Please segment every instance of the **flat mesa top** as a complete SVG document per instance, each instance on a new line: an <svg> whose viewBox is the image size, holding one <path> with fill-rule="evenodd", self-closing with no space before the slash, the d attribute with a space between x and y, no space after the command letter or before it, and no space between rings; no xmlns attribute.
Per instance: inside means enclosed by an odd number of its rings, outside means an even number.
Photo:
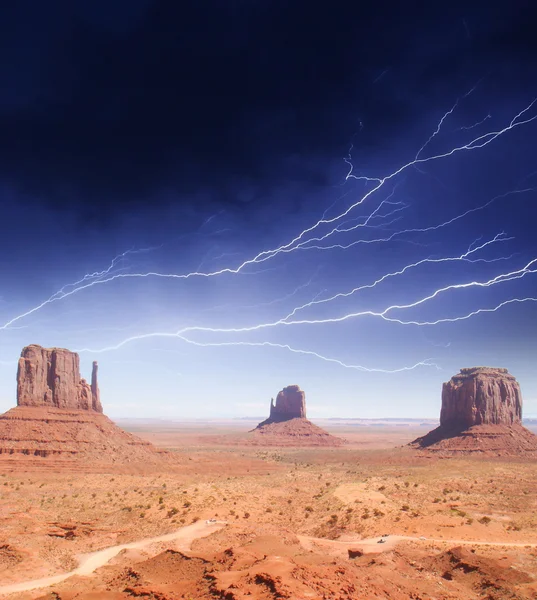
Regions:
<svg viewBox="0 0 537 600"><path fill-rule="evenodd" d="M478 372L497 372L507 374L509 369L496 367L480 366L475 366L477 367L461 368L460 373L463 374L472 374Z"/></svg>
<svg viewBox="0 0 537 600"><path fill-rule="evenodd" d="M49 352L59 351L66 352L71 354L75 354L76 353L72 351L65 348L57 347L46 348L37 344L30 344L23 349L23 352L28 349L33 348L46 351Z"/></svg>
<svg viewBox="0 0 537 600"><path fill-rule="evenodd" d="M466 379L482 375L490 377L496 377L506 379L515 380L515 377L509 373L508 369L482 366L476 366L478 367L462 368L459 373L452 377L453 380L460 379Z"/></svg>

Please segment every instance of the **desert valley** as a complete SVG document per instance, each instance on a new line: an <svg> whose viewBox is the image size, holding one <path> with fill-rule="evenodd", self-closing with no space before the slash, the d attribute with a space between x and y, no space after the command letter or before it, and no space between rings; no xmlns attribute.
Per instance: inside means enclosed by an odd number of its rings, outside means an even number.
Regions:
<svg viewBox="0 0 537 600"><path fill-rule="evenodd" d="M227 599L394 599L537 598L536 436L522 425L522 395L516 379L504 369L466 368L444 385L440 423L391 422L370 423L328 419L315 425L306 418L306 394L296 385L285 387L269 405L269 418L259 424L245 420L180 423L124 421L125 431L106 417L106 398L100 399L95 363L90 385L80 378L77 355L66 350L29 346L22 351L17 378L17 406L0 417L0 597L12 600Z"/></svg>

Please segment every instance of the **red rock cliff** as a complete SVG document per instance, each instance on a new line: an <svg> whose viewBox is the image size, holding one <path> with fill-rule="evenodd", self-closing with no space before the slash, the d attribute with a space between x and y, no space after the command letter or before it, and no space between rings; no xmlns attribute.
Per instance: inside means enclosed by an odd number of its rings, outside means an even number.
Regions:
<svg viewBox="0 0 537 600"><path fill-rule="evenodd" d="M275 421L280 421L289 420L295 418L306 418L305 394L298 385L291 385L286 387L278 393L276 400L276 405L271 399L270 415L269 419Z"/></svg>
<svg viewBox="0 0 537 600"><path fill-rule="evenodd" d="M37 345L30 345L23 349L18 363L17 382L17 406L41 406L54 408L84 410L91 410L102 413L97 382L97 364L94 362L91 387L85 380L80 378L79 355L66 349L57 348L47 349Z"/></svg>
<svg viewBox="0 0 537 600"><path fill-rule="evenodd" d="M475 367L463 369L448 382L443 384L440 421L441 427L453 429L457 428L463 430L475 425L488 424L500 424L507 425L520 424L522 415L522 399L519 385L515 378L504 368Z"/></svg>

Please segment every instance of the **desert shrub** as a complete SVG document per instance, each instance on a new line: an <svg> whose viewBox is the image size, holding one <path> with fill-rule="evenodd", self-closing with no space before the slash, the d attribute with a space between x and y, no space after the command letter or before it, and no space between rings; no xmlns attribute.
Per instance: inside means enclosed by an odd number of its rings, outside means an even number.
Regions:
<svg viewBox="0 0 537 600"><path fill-rule="evenodd" d="M191 502L189 501L185 501L183 505L185 508L189 508L191 506Z"/></svg>
<svg viewBox="0 0 537 600"><path fill-rule="evenodd" d="M199 516L195 516L194 518L193 516L192 523L195 523L199 521L200 519L200 517Z"/></svg>
<svg viewBox="0 0 537 600"><path fill-rule="evenodd" d="M473 521L473 518L469 518L466 520L466 524L468 525L472 525Z"/></svg>
<svg viewBox="0 0 537 600"><path fill-rule="evenodd" d="M487 525L491 522L491 519L487 516L486 515L479 519L478 518L478 522L482 524Z"/></svg>
<svg viewBox="0 0 537 600"><path fill-rule="evenodd" d="M407 489L410 485L410 484L407 480L405 483L404 481L404 485Z"/></svg>
<svg viewBox="0 0 537 600"><path fill-rule="evenodd" d="M440 503L442 500L439 498L437 497L433 499L433 503Z"/></svg>
<svg viewBox="0 0 537 600"><path fill-rule="evenodd" d="M159 505L160 504L163 504L164 500L164 499L161 495L158 500Z"/></svg>
<svg viewBox="0 0 537 600"><path fill-rule="evenodd" d="M145 518L145 512L141 512L139 516L141 517L139 518Z"/></svg>
<svg viewBox="0 0 537 600"><path fill-rule="evenodd" d="M176 515L180 511L176 508L174 507L170 509L167 514L167 517L170 518Z"/></svg>
<svg viewBox="0 0 537 600"><path fill-rule="evenodd" d="M448 488L444 488L443 490L443 494L445 495L449 494L453 492L453 490Z"/></svg>
<svg viewBox="0 0 537 600"><path fill-rule="evenodd" d="M333 524L337 523L338 519L338 515L336 514L332 514L329 520L329 521L332 525Z"/></svg>
<svg viewBox="0 0 537 600"><path fill-rule="evenodd" d="M268 513L272 513L272 508L268 507L266 509L267 514Z"/></svg>
<svg viewBox="0 0 537 600"><path fill-rule="evenodd" d="M383 485L379 487L378 490L379 491L381 492L385 490L387 488L385 487L387 486Z"/></svg>
<svg viewBox="0 0 537 600"><path fill-rule="evenodd" d="M305 509L306 512L313 512L313 508L310 506L306 506Z"/></svg>
<svg viewBox="0 0 537 600"><path fill-rule="evenodd" d="M401 511L405 511L405 512L410 510L410 509L409 505L406 504L401 507Z"/></svg>
<svg viewBox="0 0 537 600"><path fill-rule="evenodd" d="M380 510L376 508L375 508L373 512L374 516L376 517L380 517L384 516L384 513Z"/></svg>
<svg viewBox="0 0 537 600"><path fill-rule="evenodd" d="M244 514L244 518L247 519L250 517L250 513L249 512L245 512Z"/></svg>

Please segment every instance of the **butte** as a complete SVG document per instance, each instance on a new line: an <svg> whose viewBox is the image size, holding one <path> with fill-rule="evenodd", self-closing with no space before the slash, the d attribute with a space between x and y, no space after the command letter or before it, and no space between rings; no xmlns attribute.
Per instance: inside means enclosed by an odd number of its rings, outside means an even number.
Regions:
<svg viewBox="0 0 537 600"><path fill-rule="evenodd" d="M170 455L118 427L103 413L97 379L97 362L93 363L91 384L80 378L79 355L66 349L56 348L47 349L37 345L30 345L23 349L18 363L17 380L17 406L0 415L0 465L5 466L11 463L22 466L22 462L41 467L67 465L72 462L91 464L107 463L140 465L168 459Z"/></svg>
<svg viewBox="0 0 537 600"><path fill-rule="evenodd" d="M532 455L537 453L537 436L522 426L522 398L519 383L505 368L475 367L461 369L460 373L452 377L450 381L443 384L440 426L424 436L413 441L409 446L442 454L479 454L500 456L523 455Z"/></svg>
<svg viewBox="0 0 537 600"><path fill-rule="evenodd" d="M298 385L289 385L279 392L276 399L276 403L271 399L269 418L262 422L249 434L251 443L260 445L281 446L341 446L345 441L330 434L310 421L306 417L306 409L305 394Z"/></svg>

